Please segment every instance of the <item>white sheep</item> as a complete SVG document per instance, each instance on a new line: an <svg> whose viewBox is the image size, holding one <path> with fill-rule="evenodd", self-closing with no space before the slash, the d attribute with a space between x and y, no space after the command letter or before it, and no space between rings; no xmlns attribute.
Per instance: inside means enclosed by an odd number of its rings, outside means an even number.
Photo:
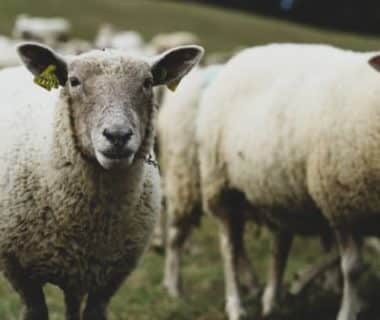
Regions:
<svg viewBox="0 0 380 320"><path fill-rule="evenodd" d="M96 48L111 48L120 49L125 51L132 55L143 55L148 56L152 54L153 52L145 47L145 43L142 37L138 32L134 31L122 31L118 30L110 24L105 24L100 27L94 43Z"/></svg>
<svg viewBox="0 0 380 320"><path fill-rule="evenodd" d="M197 127L203 208L217 217L220 223L221 241L224 254L227 294L227 310L230 319L240 319L242 312L231 248L235 218L235 210L225 210L225 203L232 193L239 192L247 205L247 216L260 220L271 228L276 236L273 260L268 283L263 298L263 312L265 316L272 312L276 304L288 254L294 234L315 235L328 234L332 229L336 234L341 256L341 267L344 277L344 293L338 320L357 320L362 306L356 284L362 265L360 246L362 236L380 233L379 215L380 203L378 193L380 165L380 111L379 106L380 78L374 68L380 70L380 57L378 53L357 53L320 45L295 45L287 44L259 47L243 51L229 62L205 93L201 102Z"/></svg>
<svg viewBox="0 0 380 320"><path fill-rule="evenodd" d="M60 54L67 55L76 55L89 51L94 48L93 44L91 42L81 39L72 39L68 41L61 43L55 46L55 48Z"/></svg>
<svg viewBox="0 0 380 320"><path fill-rule="evenodd" d="M16 42L4 36L0 36L0 69L2 68L14 66L19 65L20 63L19 59L16 52Z"/></svg>
<svg viewBox="0 0 380 320"><path fill-rule="evenodd" d="M155 108L152 87L179 81L200 59L203 49L194 45L173 49L149 61L130 57L122 52L113 50L93 51L69 59L63 58L47 47L31 43L20 45L18 51L24 63L35 79L22 67L6 69L0 72L0 129L3 133L0 148L0 268L22 299L24 307L23 320L48 320L48 313L42 287L47 282L57 285L65 292L66 320L106 320L106 307L124 279L135 267L149 240L160 205L159 175L152 152L154 138ZM82 319L80 313L84 294L88 296ZM50 92L40 88L37 84L49 89L61 87L58 91Z"/></svg>
<svg viewBox="0 0 380 320"><path fill-rule="evenodd" d="M31 17L25 14L20 14L16 19L15 24L13 30L13 35L16 39L25 40L31 40L40 42L51 45L55 45L60 42L65 41L69 38L69 35L71 30L71 26L70 22L65 19L61 17L54 17L50 18L42 17Z"/></svg>
<svg viewBox="0 0 380 320"><path fill-rule="evenodd" d="M202 215L198 152L196 140L196 121L199 110L199 103L204 91L214 80L223 66L211 66L206 68L193 70L181 84L175 94L166 93L159 110L157 125L158 146L158 157L161 169L163 192L165 204L162 216L167 215L168 224L167 233L165 257L164 285L171 296L178 297L181 289L180 278L180 260L185 242L194 228L199 224ZM235 243L238 248L237 261L242 280L249 289L255 288L252 273L244 248L240 233L236 239Z"/></svg>
<svg viewBox="0 0 380 320"><path fill-rule="evenodd" d="M95 47L100 49L105 48L110 48L111 44L112 38L116 32L116 31L113 25L108 23L105 23L100 26L96 36L94 42Z"/></svg>
<svg viewBox="0 0 380 320"><path fill-rule="evenodd" d="M159 34L152 38L149 44L149 46L153 51L157 53L161 53L167 50L172 47L191 44L195 43L199 43L200 41L198 36L190 32L186 31L179 31L163 34Z"/></svg>

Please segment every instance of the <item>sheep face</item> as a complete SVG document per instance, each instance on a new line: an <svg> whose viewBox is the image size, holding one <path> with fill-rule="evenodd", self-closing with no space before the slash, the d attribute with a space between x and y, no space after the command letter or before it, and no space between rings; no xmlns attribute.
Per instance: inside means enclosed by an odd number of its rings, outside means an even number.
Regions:
<svg viewBox="0 0 380 320"><path fill-rule="evenodd" d="M189 46L173 49L150 61L130 57L122 52L114 50L94 51L66 60L47 47L31 43L20 45L18 51L26 67L37 76L38 83L49 90L53 87L63 86L61 99L67 99L71 109L76 139L81 151L89 157L95 159L104 169L125 168L132 164L136 155L151 132L153 103L153 87L159 85L168 85L172 87L198 63L203 53L203 49L196 46Z"/></svg>
<svg viewBox="0 0 380 320"><path fill-rule="evenodd" d="M150 124L153 105L153 78L148 62L136 60L119 54L105 51L106 52L94 52L77 57L68 66L68 82L65 86L70 97L74 119L75 131L82 149L92 157L95 157L101 166L107 169L120 166L125 167L130 165L143 142L148 128Z"/></svg>

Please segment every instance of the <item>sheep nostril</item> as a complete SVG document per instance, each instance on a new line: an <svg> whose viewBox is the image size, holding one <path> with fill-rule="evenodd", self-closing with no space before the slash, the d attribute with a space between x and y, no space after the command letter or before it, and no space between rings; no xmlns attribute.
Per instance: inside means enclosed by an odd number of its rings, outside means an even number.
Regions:
<svg viewBox="0 0 380 320"><path fill-rule="evenodd" d="M123 130L125 129L112 130L108 129L104 129L103 134L104 136L108 141L116 146L123 146L130 140L133 135L133 131L131 129Z"/></svg>
<svg viewBox="0 0 380 320"><path fill-rule="evenodd" d="M105 129L104 128L103 135L104 137L111 142L113 141L114 137L109 130Z"/></svg>
<svg viewBox="0 0 380 320"><path fill-rule="evenodd" d="M129 139L133 136L133 132L132 129L131 129L127 130L127 131L124 138L127 140L125 141L131 140Z"/></svg>

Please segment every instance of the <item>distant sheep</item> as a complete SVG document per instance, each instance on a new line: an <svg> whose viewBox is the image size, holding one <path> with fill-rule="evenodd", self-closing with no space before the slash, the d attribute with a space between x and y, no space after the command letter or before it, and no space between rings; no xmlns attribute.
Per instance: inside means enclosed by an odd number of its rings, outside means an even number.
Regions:
<svg viewBox="0 0 380 320"><path fill-rule="evenodd" d="M59 17L52 18L40 17L30 17L25 14L20 14L16 19L13 31L13 36L17 39L21 40L36 41L47 44L52 45L56 45L57 43L64 42L68 40L71 29L71 24L66 19Z"/></svg>
<svg viewBox="0 0 380 320"><path fill-rule="evenodd" d="M241 220L236 214L236 205L245 210L247 216L265 223L275 233L274 259L270 268L269 280L263 298L263 315L271 314L276 306L288 254L294 234L313 235L328 235L333 230L336 234L341 256L341 267L344 278L344 294L337 320L357 320L363 305L358 293L357 282L362 268L361 239L364 235L380 235L379 161L380 157L380 77L374 69L380 70L380 56L376 53L359 53L318 45L285 45L259 47L243 51L229 62L206 91L201 102L197 126L203 208L219 219L226 275L227 301L227 311L231 320L239 319L243 313L236 279L237 275L231 250L236 222ZM226 203L231 205L230 210L226 210Z"/></svg>
<svg viewBox="0 0 380 320"><path fill-rule="evenodd" d="M172 47L191 44L200 42L198 36L190 32L184 31L174 32L165 34L161 34L157 35L151 40L149 45L153 51L157 53L161 53L167 50Z"/></svg>
<svg viewBox="0 0 380 320"><path fill-rule="evenodd" d="M95 40L95 47L100 48L112 48L124 50L130 54L139 55L148 55L152 53L145 48L145 43L142 37L138 32L134 31L122 31L115 29L111 24L105 24L100 27L99 31Z"/></svg>
<svg viewBox="0 0 380 320"><path fill-rule="evenodd" d="M158 169L154 164L153 146L154 138L155 108L152 86L174 83L186 75L199 60L203 51L199 46L178 47L148 61L131 57L118 50L93 51L68 59L63 58L47 47L31 43L20 45L18 50L22 60L36 80L22 67L0 70L0 129L3 133L0 151L0 268L22 299L24 307L22 320L48 320L48 312L42 287L47 282L57 285L64 291L67 320L105 320L107 306L124 279L135 267L148 243L160 206L160 185ZM87 302L81 318L81 303L86 294ZM43 91L36 83L48 89L61 88L54 92Z"/></svg>
<svg viewBox="0 0 380 320"><path fill-rule="evenodd" d="M98 32L94 41L94 45L98 48L108 48L112 47L112 39L116 31L114 27L110 24L107 23L100 26Z"/></svg>
<svg viewBox="0 0 380 320"><path fill-rule="evenodd" d="M88 51L94 48L93 44L88 41L81 39L72 39L68 41L60 44L56 46L57 51L62 54L65 55L77 55Z"/></svg>

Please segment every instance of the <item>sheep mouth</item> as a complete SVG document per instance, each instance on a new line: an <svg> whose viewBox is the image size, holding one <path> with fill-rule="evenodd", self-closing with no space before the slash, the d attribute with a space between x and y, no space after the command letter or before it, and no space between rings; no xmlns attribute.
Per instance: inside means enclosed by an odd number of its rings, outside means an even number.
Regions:
<svg viewBox="0 0 380 320"><path fill-rule="evenodd" d="M131 151L125 152L120 153L120 152L116 153L112 152L104 152L96 151L96 158L99 163L103 168L108 170L114 168L126 168L130 166L133 162L134 161L135 153Z"/></svg>
<svg viewBox="0 0 380 320"><path fill-rule="evenodd" d="M132 150L125 150L127 151L119 152L101 152L101 153L104 157L109 159L112 160L122 160L130 158L134 154Z"/></svg>

